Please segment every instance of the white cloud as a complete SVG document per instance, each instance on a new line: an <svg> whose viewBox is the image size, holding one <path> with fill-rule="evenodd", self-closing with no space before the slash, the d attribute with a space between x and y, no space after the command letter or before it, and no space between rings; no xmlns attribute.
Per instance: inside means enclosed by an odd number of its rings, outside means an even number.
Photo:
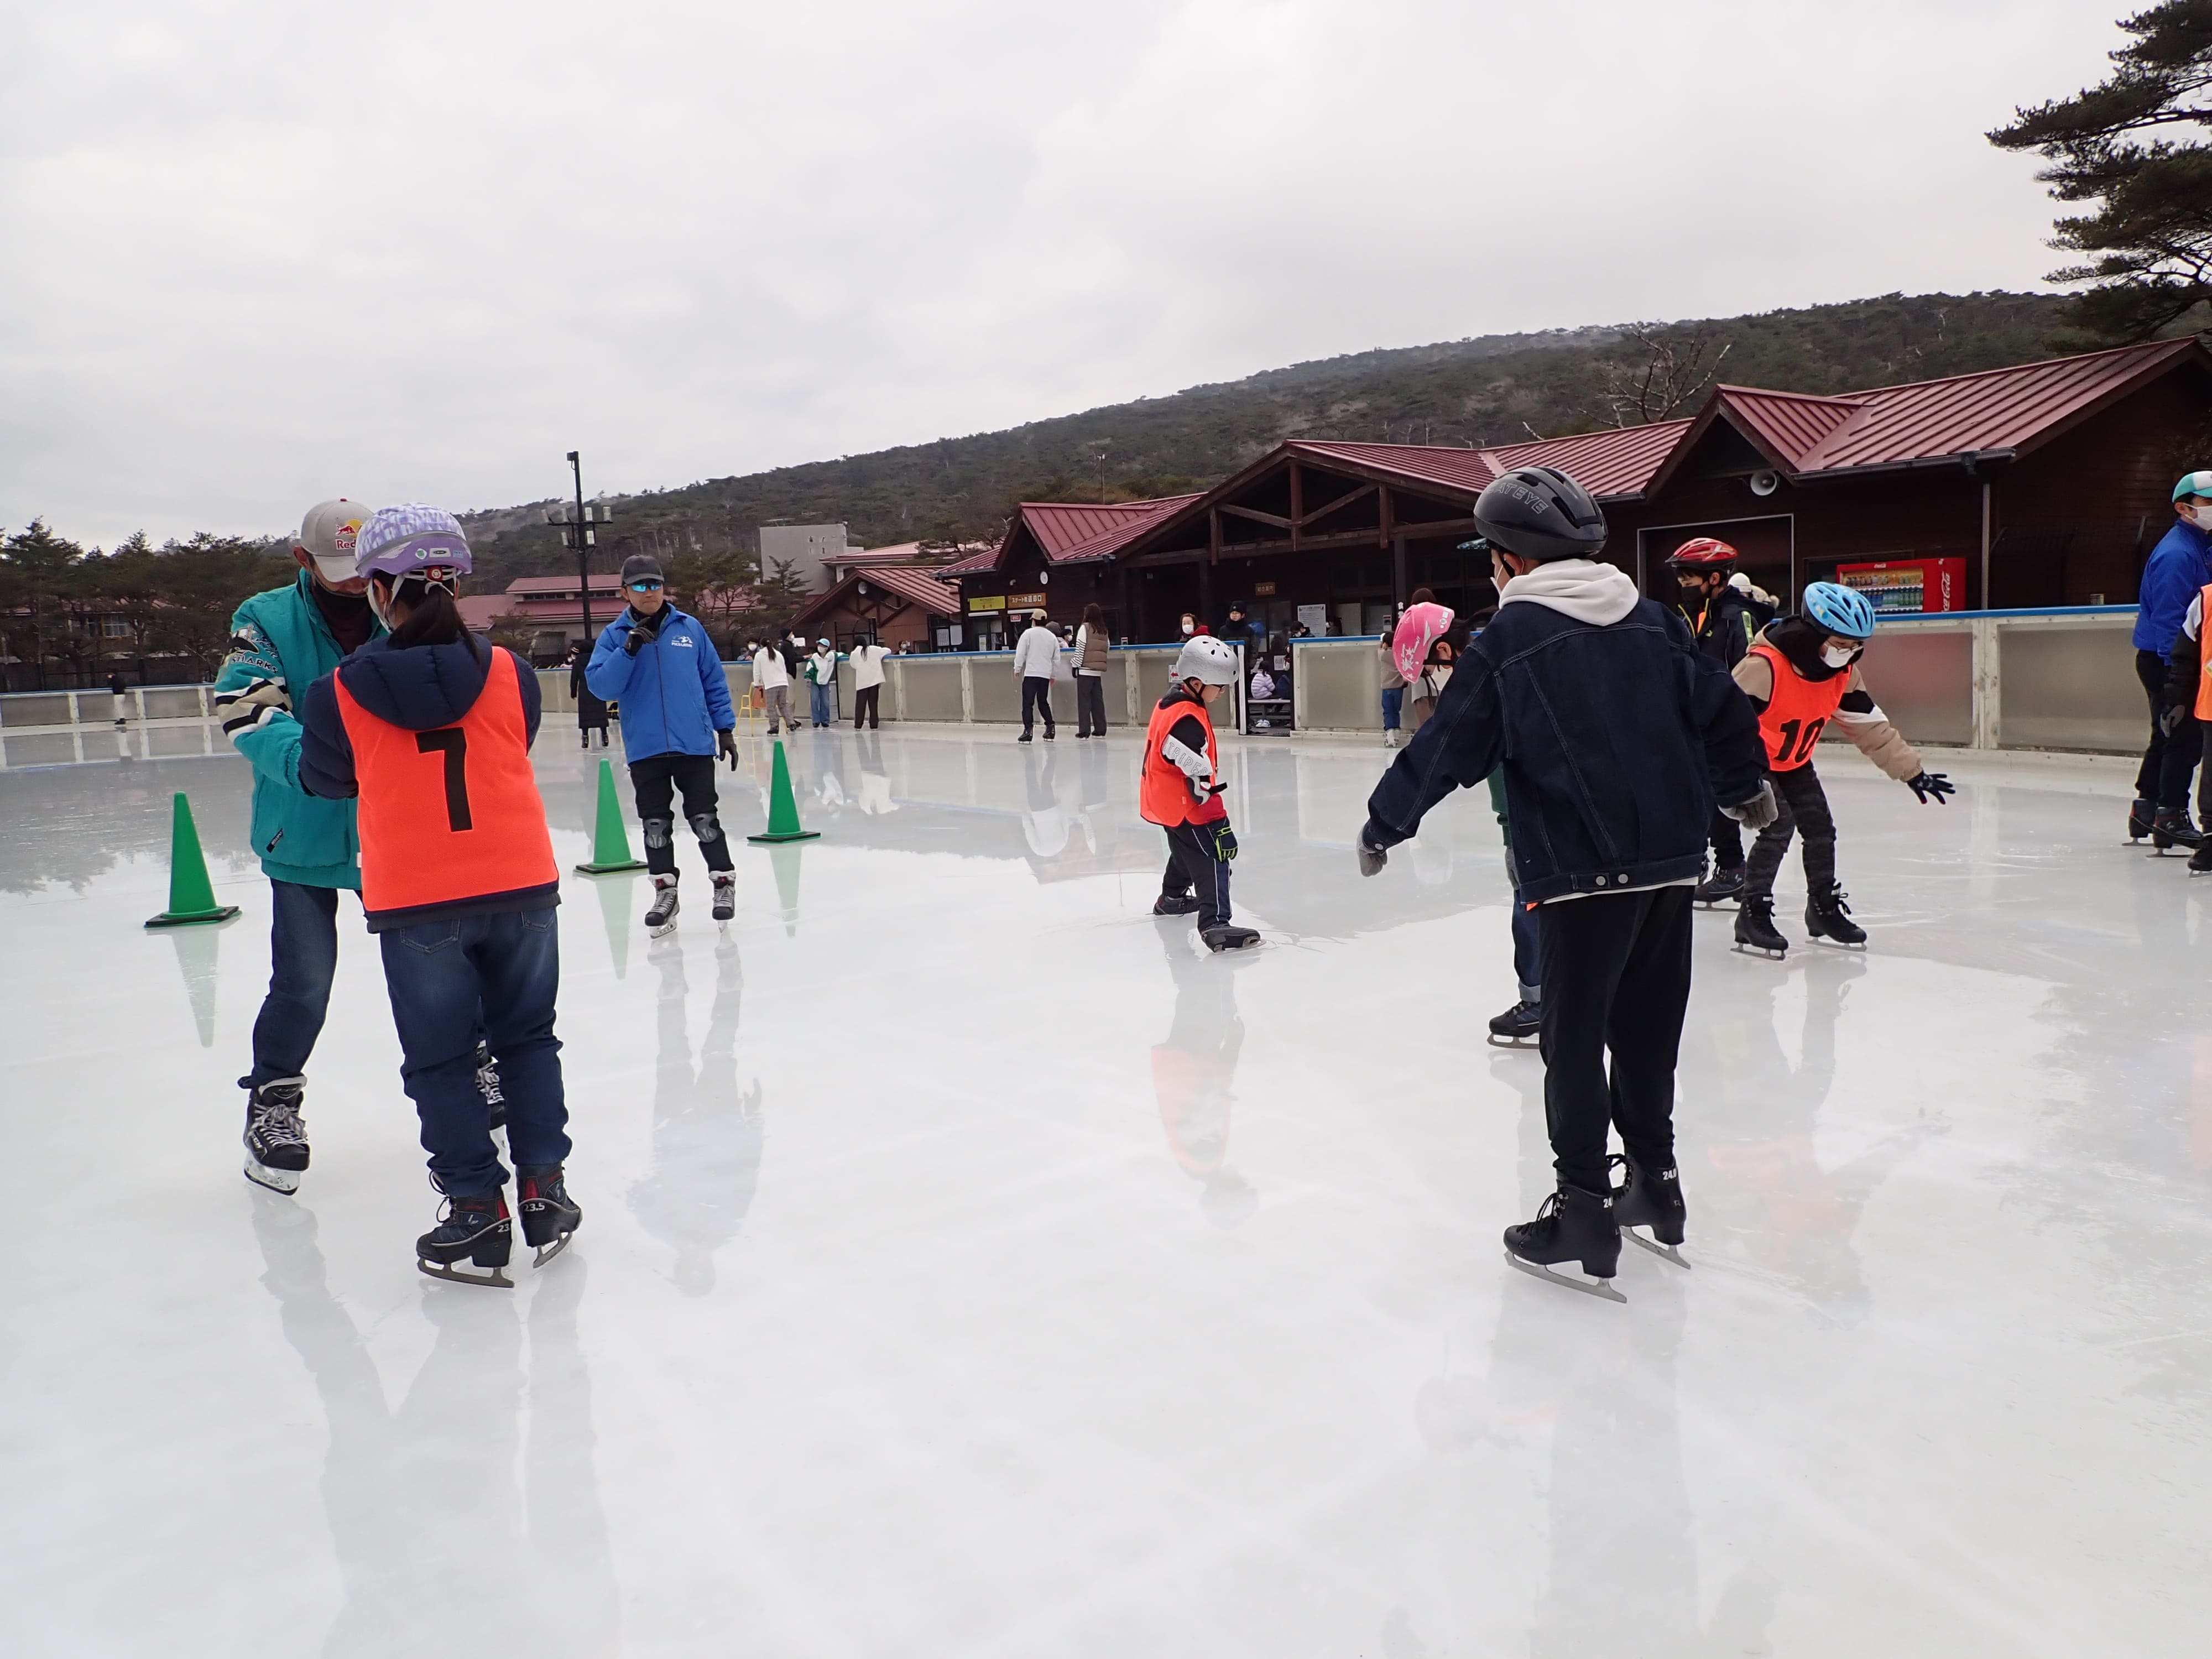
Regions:
<svg viewBox="0 0 2212 1659"><path fill-rule="evenodd" d="M327 493L488 507L557 493L568 447L584 450L590 487L632 489L971 431L1369 346L1641 317L1720 314L1888 291L2033 286L2054 260L2032 161L1994 152L1979 136L2019 103L2068 93L2097 76L2117 31L2061 0L1822 5L1465 0L1126 0L1112 7L817 0L807 7L398 2L360 9L101 0L38 8L10 0L0 210L13 234L0 273L0 523L40 514L82 538L280 527Z"/></svg>

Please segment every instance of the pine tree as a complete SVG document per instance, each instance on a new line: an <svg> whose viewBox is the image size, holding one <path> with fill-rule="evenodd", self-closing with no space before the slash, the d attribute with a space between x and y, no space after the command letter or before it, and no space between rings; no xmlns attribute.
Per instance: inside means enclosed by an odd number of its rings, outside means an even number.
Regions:
<svg viewBox="0 0 2212 1659"><path fill-rule="evenodd" d="M2118 21L2132 43L2108 54L2117 68L2106 81L2070 98L2015 110L2016 120L1986 135L2000 149L2037 150L2050 165L2038 175L2059 202L2098 204L2092 211L2057 219L2051 246L2093 257L2051 273L2051 281L2094 283L2074 301L2073 321L2100 337L2122 340L2153 337L2212 299L2212 147L2197 141L2212 114L2212 0L2170 0Z"/></svg>

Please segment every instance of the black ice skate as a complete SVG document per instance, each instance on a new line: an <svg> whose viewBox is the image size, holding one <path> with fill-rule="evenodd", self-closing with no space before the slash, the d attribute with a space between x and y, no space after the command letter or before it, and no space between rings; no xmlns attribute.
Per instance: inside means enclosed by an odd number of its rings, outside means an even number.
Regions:
<svg viewBox="0 0 2212 1659"><path fill-rule="evenodd" d="M654 899L644 919L644 925L653 938L663 937L673 931L679 906L678 890L678 875L672 873L653 873Z"/></svg>
<svg viewBox="0 0 2212 1659"><path fill-rule="evenodd" d="M1261 936L1255 930L1225 923L1211 928L1203 929L1200 935L1209 950L1216 953L1239 951L1255 946L1261 943Z"/></svg>
<svg viewBox="0 0 2212 1659"><path fill-rule="evenodd" d="M446 1212L435 1227L417 1239L418 1270L425 1274L457 1282L492 1287L514 1288L504 1270L510 1261L513 1224L501 1192L482 1196L447 1199ZM472 1273L457 1265L465 1260L486 1272Z"/></svg>
<svg viewBox="0 0 2212 1659"><path fill-rule="evenodd" d="M1838 887L1832 887L1826 894L1810 894L1805 919L1809 935L1815 940L1826 939L1846 948L1863 949L1868 937L1865 931L1850 920L1845 893Z"/></svg>
<svg viewBox="0 0 2212 1659"><path fill-rule="evenodd" d="M1742 866L1730 869L1719 869L1698 886L1693 894L1693 904L1711 908L1723 902L1739 900L1747 880L1747 871Z"/></svg>
<svg viewBox="0 0 2212 1659"><path fill-rule="evenodd" d="M2152 834L2155 815L2155 804L2149 800L2138 799L2130 805L2128 826L2129 846L2137 846Z"/></svg>
<svg viewBox="0 0 2212 1659"><path fill-rule="evenodd" d="M1194 896L1186 894L1180 896L1170 896L1164 895L1156 900L1152 914L1157 916L1171 916L1192 915L1199 909L1199 903Z"/></svg>
<svg viewBox="0 0 2212 1659"><path fill-rule="evenodd" d="M2160 810L2154 817L2151 838L2154 854L2160 855L2178 844L2193 850L2203 844L2203 836L2191 822L2185 810L2172 811Z"/></svg>
<svg viewBox="0 0 2212 1659"><path fill-rule="evenodd" d="M733 870L709 872L712 889L712 917L717 923L726 923L734 918L736 908L736 876Z"/></svg>
<svg viewBox="0 0 2212 1659"><path fill-rule="evenodd" d="M295 1076L270 1081L250 1089L243 1140L248 1157L242 1170L246 1178L273 1191L295 1194L310 1162L310 1149L300 1115L305 1078Z"/></svg>
<svg viewBox="0 0 2212 1659"><path fill-rule="evenodd" d="M1517 1269L1568 1288L1622 1304L1627 1299L1608 1283L1615 1276L1621 1238L1615 1224L1613 1196L1562 1184L1544 1203L1534 1220L1506 1228L1504 1234L1507 1262ZM1551 1271L1553 1264L1577 1261L1589 1278L1583 1280Z"/></svg>
<svg viewBox="0 0 2212 1659"><path fill-rule="evenodd" d="M519 1207L526 1242L536 1249L532 1268L542 1267L565 1249L573 1235L580 1227L581 1210L567 1194L562 1165L518 1170Z"/></svg>
<svg viewBox="0 0 2212 1659"><path fill-rule="evenodd" d="M2192 853L2186 866L2191 877L2212 872L2212 839L2208 839Z"/></svg>
<svg viewBox="0 0 2212 1659"><path fill-rule="evenodd" d="M489 1128L495 1132L504 1127L507 1117L507 1109L496 1063L485 1042L479 1040L475 1051L476 1084L489 1110Z"/></svg>
<svg viewBox="0 0 2212 1659"><path fill-rule="evenodd" d="M1686 1236L1686 1207L1680 1195L1678 1171L1673 1164L1660 1171L1649 1170L1631 1156L1614 1155L1608 1158L1609 1171L1616 1166L1625 1170L1624 1182L1612 1188L1615 1224L1622 1238L1686 1269L1691 1266L1678 1251ZM1650 1241L1631 1230L1638 1226L1650 1226L1655 1237Z"/></svg>
<svg viewBox="0 0 2212 1659"><path fill-rule="evenodd" d="M1538 1040L1540 1029L1540 1003L1522 1000L1488 1022L1489 1042L1494 1046L1511 1048L1532 1045Z"/></svg>
<svg viewBox="0 0 2212 1659"><path fill-rule="evenodd" d="M1747 896L1741 899L1735 926L1735 949L1746 953L1762 955L1774 960L1785 958L1790 943L1775 927L1773 902L1771 895Z"/></svg>

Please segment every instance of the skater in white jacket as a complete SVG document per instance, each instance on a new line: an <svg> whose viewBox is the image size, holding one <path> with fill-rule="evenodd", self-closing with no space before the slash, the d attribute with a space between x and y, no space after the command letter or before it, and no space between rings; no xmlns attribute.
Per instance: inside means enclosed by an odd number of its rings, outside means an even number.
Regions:
<svg viewBox="0 0 2212 1659"><path fill-rule="evenodd" d="M789 675L785 660L775 641L770 641L757 645L751 658L753 684L761 690L770 735L786 729L796 732L789 705Z"/></svg>
<svg viewBox="0 0 2212 1659"><path fill-rule="evenodd" d="M1013 671L1022 684L1022 732L1018 742L1031 742L1034 718L1041 712L1047 741L1054 740L1057 732L1049 694L1060 659L1060 641L1046 624L1044 612L1038 610L1018 640L1014 651Z"/></svg>

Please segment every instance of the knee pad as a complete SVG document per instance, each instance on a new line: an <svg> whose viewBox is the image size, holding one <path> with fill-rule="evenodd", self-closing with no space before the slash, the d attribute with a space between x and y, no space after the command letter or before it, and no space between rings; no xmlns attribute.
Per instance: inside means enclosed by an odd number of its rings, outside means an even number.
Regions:
<svg viewBox="0 0 2212 1659"><path fill-rule="evenodd" d="M723 831L716 811L711 811L690 816L689 822L696 840L702 844L712 842L722 838Z"/></svg>
<svg viewBox="0 0 2212 1659"><path fill-rule="evenodd" d="M647 847L656 850L667 848L671 843L673 824L672 818L642 818L641 823L644 841Z"/></svg>

